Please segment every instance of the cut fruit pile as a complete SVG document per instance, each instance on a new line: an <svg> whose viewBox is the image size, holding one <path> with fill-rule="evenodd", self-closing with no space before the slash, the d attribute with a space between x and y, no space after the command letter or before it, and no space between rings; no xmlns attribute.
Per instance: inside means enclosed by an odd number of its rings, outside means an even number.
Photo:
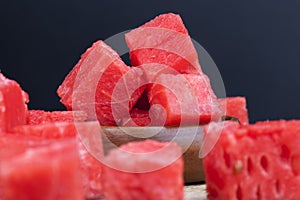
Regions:
<svg viewBox="0 0 300 200"><path fill-rule="evenodd" d="M222 116L226 114L239 119L242 125L248 124L248 115L245 98L237 97L218 99L212 90L209 79L202 71L199 63L198 56L190 37L179 15L170 13L161 15L126 34L125 38L130 50L130 57L133 67L127 66L116 52L102 41L95 42L81 57L79 61L58 88L57 93L68 111L58 111L28 110L27 105L29 97L16 82L8 79L0 73L0 200L22 200L28 199L35 200L46 199L71 200L90 198L97 198L104 194L109 199L183 199L183 164L181 148L175 143L161 143L149 140L136 143L129 143L116 150L111 151L107 156L103 156L103 150L100 124L104 126L145 126L149 125L172 126L206 124L212 121L220 121ZM159 154L152 154L160 149L164 150ZM220 191L211 186L211 191ZM95 158L95 152L100 160Z"/></svg>
<svg viewBox="0 0 300 200"><path fill-rule="evenodd" d="M82 55L80 60L68 75L57 90L62 102L68 110L85 111L88 121L97 119L102 126L113 126L117 125L130 126L160 125L171 126L203 124L219 120L226 112L226 102L236 105L235 109L228 107L231 111L231 115L235 116L235 112L242 117L243 123L248 123L248 116L245 99L240 98L226 101L218 101L211 87L209 78L202 72L196 51L185 27L179 15L170 13L161 15L124 35L130 50L130 56L133 67L126 66L117 53L102 41L97 41Z"/></svg>

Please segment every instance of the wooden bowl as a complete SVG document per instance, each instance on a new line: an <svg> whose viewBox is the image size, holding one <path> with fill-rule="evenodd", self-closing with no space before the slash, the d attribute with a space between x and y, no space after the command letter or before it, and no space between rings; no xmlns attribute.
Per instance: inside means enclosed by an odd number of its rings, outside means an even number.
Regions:
<svg viewBox="0 0 300 200"><path fill-rule="evenodd" d="M166 142L173 141L182 147L184 152L183 156L184 160L184 177L185 183L189 183L202 182L205 180L203 166L202 161L199 157L200 148L202 143L203 133L203 126L170 127L110 127L101 127L103 136L104 152L107 153L111 149L126 143L136 141L141 141L146 139L150 139L162 142Z"/></svg>

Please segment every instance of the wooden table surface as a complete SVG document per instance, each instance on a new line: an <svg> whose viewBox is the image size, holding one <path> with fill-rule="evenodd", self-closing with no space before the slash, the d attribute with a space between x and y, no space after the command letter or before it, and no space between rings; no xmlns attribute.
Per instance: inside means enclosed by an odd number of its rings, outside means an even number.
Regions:
<svg viewBox="0 0 300 200"><path fill-rule="evenodd" d="M206 197L206 186L204 185L191 185L189 186L185 186L184 191L184 200L204 200L208 199Z"/></svg>

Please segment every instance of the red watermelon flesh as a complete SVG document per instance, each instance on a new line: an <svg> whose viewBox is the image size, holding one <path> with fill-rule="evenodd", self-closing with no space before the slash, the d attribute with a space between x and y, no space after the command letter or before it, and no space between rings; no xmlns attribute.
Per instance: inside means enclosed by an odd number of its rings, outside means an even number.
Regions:
<svg viewBox="0 0 300 200"><path fill-rule="evenodd" d="M183 160L181 156L181 148L174 143L160 143L155 141L147 140L146 141L129 143L120 147L122 148L110 151L108 155L105 159L106 164L103 169L103 176L102 181L104 193L106 198L111 200L136 199L144 199L153 200L161 199L183 200L183 188L184 184L183 179Z"/></svg>
<svg viewBox="0 0 300 200"><path fill-rule="evenodd" d="M40 146L26 148L21 152L17 152L13 155L11 151L6 154L2 152L1 156L0 171L0 199L7 200L42 200L51 200L55 199L64 200L83 200L83 195L81 179L81 171L79 165L79 157L77 151L73 150L77 148L77 144L74 139L67 139Z"/></svg>
<svg viewBox="0 0 300 200"><path fill-rule="evenodd" d="M217 99L210 85L208 77L204 75L181 74L177 75L167 74L163 74L158 77L148 94L151 107L157 104L161 105L163 109L153 109L153 111L155 118L163 120L161 116L166 116L165 120L164 125L169 126L174 126L182 124L186 125L189 124L204 124L209 122L215 117L214 115L220 112L218 106Z"/></svg>
<svg viewBox="0 0 300 200"><path fill-rule="evenodd" d="M18 125L22 125L25 124L25 118L27 107L26 103L28 102L28 95L23 91L22 90L18 83L12 80L10 80L5 77L0 73L0 134L11 130L14 126Z"/></svg>
<svg viewBox="0 0 300 200"><path fill-rule="evenodd" d="M226 115L229 116L237 117L242 125L244 125L249 124L248 111L246 105L246 98L244 97L228 97L224 99L218 99L219 103L220 103L221 109L226 109Z"/></svg>
<svg viewBox="0 0 300 200"><path fill-rule="evenodd" d="M28 110L26 116L26 124L29 125L35 125L48 123L55 122L72 122L76 121L78 122L85 121L87 118L87 116L85 112L81 111L52 111L50 112L42 110Z"/></svg>
<svg viewBox="0 0 300 200"><path fill-rule="evenodd" d="M149 103L148 97L148 92L151 88L155 82L157 78L158 77L163 74L175 74L173 75L179 74L177 71L172 68L168 66L156 63L147 63L149 64L145 64L138 66L142 71L143 72L144 84L145 84L147 89L145 90L143 94L147 94L144 96L147 96L146 98L142 96L141 96L137 103L138 105L134 106L142 109L143 109L141 105L143 103L148 106L150 106ZM149 110L149 107L146 109ZM141 102L141 100L143 101L145 102ZM141 99L141 98L143 98L145 99Z"/></svg>
<svg viewBox="0 0 300 200"><path fill-rule="evenodd" d="M43 139L52 139L71 138L75 138L77 134L76 128L74 124L74 123L61 122L58 122L54 123L50 123L34 125L27 125L17 126L11 131L15 134L26 136L32 136L39 137Z"/></svg>
<svg viewBox="0 0 300 200"><path fill-rule="evenodd" d="M122 106L129 110L132 108L143 91L143 90L132 95L125 94L127 85L121 83L120 85L123 86L123 92L115 96L113 100L112 96L115 86L124 74L130 71L130 67L126 66L120 58L118 54L102 41L97 41L82 55L81 59L65 79L61 86L58 88L57 93L61 98L61 102L70 110L82 110L86 112L89 120L93 120L98 119L101 125L116 125L116 121L112 113L112 107L115 103L120 104L121 102L125 102ZM132 85L141 78L142 72L136 70L130 74L133 78ZM127 99L120 99L125 97Z"/></svg>
<svg viewBox="0 0 300 200"><path fill-rule="evenodd" d="M139 67L142 71L143 72L144 82L148 84L154 83L157 78L158 77L162 74L175 74L173 75L179 74L177 71L170 67L162 64L154 63L150 63L148 64L144 64L139 66Z"/></svg>
<svg viewBox="0 0 300 200"><path fill-rule="evenodd" d="M130 113L130 118L128 119L123 119L121 124L119 125L126 126L146 126L150 125L151 121L150 115L148 110L142 110L135 108L133 108Z"/></svg>
<svg viewBox="0 0 300 200"><path fill-rule="evenodd" d="M98 115L98 119L105 119L99 121L111 121L111 123L106 123L101 125L118 125L123 118L128 118L132 109L142 95L146 87L144 79L142 70L138 68L132 68L128 71L122 75L117 83L111 85L111 96L107 96L106 94L100 96L101 92L97 92L97 96L99 95L98 99L102 99L105 104L96 107L97 113L100 113L102 115ZM112 73L110 74L103 74L103 79L101 84L104 84L110 82L110 77L116 75ZM102 107L106 108L107 109L102 109ZM105 110L103 112L100 109ZM109 106L109 108L106 107Z"/></svg>
<svg viewBox="0 0 300 200"><path fill-rule="evenodd" d="M221 123L217 124L210 123L210 126L216 126L210 130L215 131L206 131L206 134L216 134L216 130L221 129L221 134L219 139L210 153L203 159L205 172L208 195L209 199L225 200L236 199L259 199L263 200L274 199L300 199L300 146L300 121L271 121L261 122L251 125L239 126L234 122L226 122L224 128L220 129Z"/></svg>
<svg viewBox="0 0 300 200"><path fill-rule="evenodd" d="M86 198L97 198L102 195L102 190L100 181L102 168L102 164L95 158L91 155L90 151L94 152L95 156L99 156L103 155L103 150L101 137L99 138L100 131L99 126L97 122L80 122L74 123L58 122L56 123L51 123L36 125L27 125L15 127L14 130L15 134L32 137L33 136L42 138L43 140L48 139L56 139L73 138L77 138L78 148L78 153L80 157L80 166L82 170L83 186Z"/></svg>
<svg viewBox="0 0 300 200"><path fill-rule="evenodd" d="M102 163L98 160L103 158L103 146L102 142L100 126L97 122L86 122L84 123L76 123L76 128L77 132L80 136L79 148L79 152L81 163L81 167L84 173L83 179L85 195L86 199L95 199L101 197L103 194L101 182L102 174Z"/></svg>
<svg viewBox="0 0 300 200"><path fill-rule="evenodd" d="M130 50L130 58L133 66L139 66L145 64L157 63L171 67L180 73L192 73L201 74L202 72L199 62L197 52L186 29L180 16L172 13L160 15L143 25L125 34L125 38Z"/></svg>
<svg viewBox="0 0 300 200"><path fill-rule="evenodd" d="M136 125L141 126L147 126L151 123L150 114L149 116L149 111L143 110L134 109L133 111L132 109L131 116L132 120L134 121Z"/></svg>
<svg viewBox="0 0 300 200"><path fill-rule="evenodd" d="M0 157L3 155L7 155L8 151L15 152L23 152L24 150L24 148L38 146L42 145L47 144L50 142L45 140L44 140L39 137L33 136L27 136L11 134L2 134L0 138Z"/></svg>

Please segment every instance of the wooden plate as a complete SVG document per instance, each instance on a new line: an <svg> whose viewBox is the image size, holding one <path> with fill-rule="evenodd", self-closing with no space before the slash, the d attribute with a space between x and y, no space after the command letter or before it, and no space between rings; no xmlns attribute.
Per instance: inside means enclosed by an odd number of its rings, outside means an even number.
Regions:
<svg viewBox="0 0 300 200"><path fill-rule="evenodd" d="M147 139L151 139L162 142L167 142L171 141L175 142L182 147L183 151L185 151L183 155L184 161L184 177L185 183L204 182L204 172L203 168L202 161L199 157L200 148L202 143L203 133L203 126L170 127L152 127L102 127L102 134L103 138L104 150L107 153L111 149L126 143L135 141L139 141Z"/></svg>

